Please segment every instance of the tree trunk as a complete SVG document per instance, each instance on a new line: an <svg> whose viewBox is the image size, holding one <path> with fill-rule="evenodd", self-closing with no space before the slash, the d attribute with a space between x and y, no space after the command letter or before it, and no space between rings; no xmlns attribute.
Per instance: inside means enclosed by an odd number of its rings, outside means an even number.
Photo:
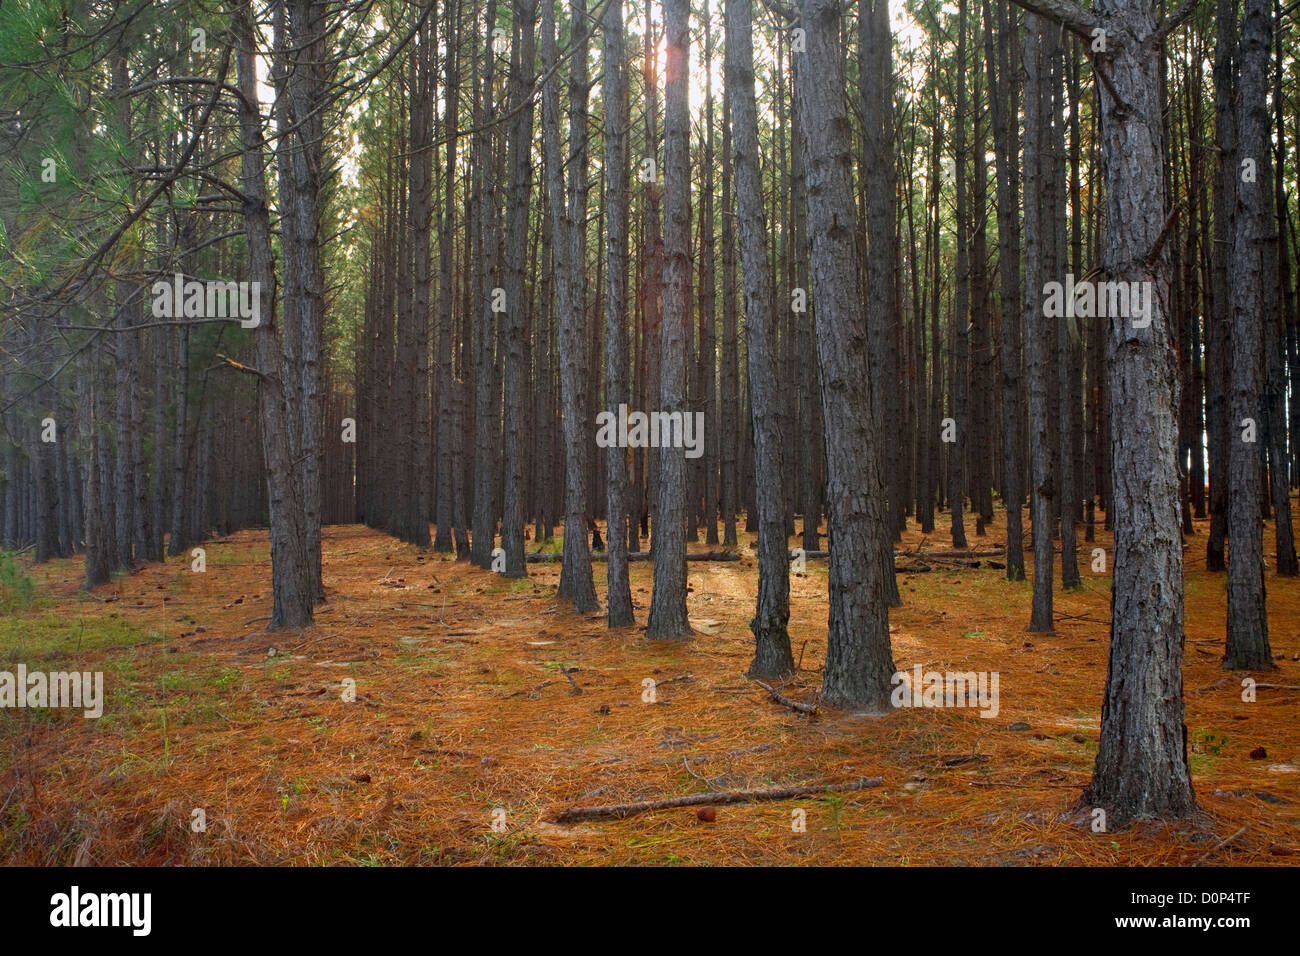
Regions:
<svg viewBox="0 0 1300 956"><path fill-rule="evenodd" d="M869 7L864 4L859 15L861 94L863 114L868 266L866 312L870 381L876 435L884 434L885 422L899 423L902 410L899 393L897 329L901 323L895 294L897 269L895 160L892 43L887 0L873 0ZM888 496L886 552L881 558L886 598L892 606L901 604L894 579L891 543L902 524L903 485L902 442L891 442L888 448L881 448L881 466L888 468Z"/></svg>
<svg viewBox="0 0 1300 956"><path fill-rule="evenodd" d="M840 40L840 5L837 0L801 0L806 49L799 54L799 83L795 91L801 118L801 139L807 183L812 289L816 320L827 462L827 496L830 533L828 646L821 697L827 705L887 714L894 668L890 646L884 558L889 540L879 441L868 376L867 346L855 240L857 234L849 159L851 151Z"/></svg>
<svg viewBox="0 0 1300 956"><path fill-rule="evenodd" d="M967 0L959 0L959 21L957 47L956 105L954 117L956 202L955 213L956 249L954 300L952 319L954 350L951 360L950 400L951 416L955 423L954 440L949 446L948 496L951 513L951 534L954 549L967 547L963 517L965 498L965 459L969 427L968 392L969 388L968 373L969 344L968 335L970 280L968 237L966 123L966 81L965 72L967 17Z"/></svg>
<svg viewBox="0 0 1300 956"><path fill-rule="evenodd" d="M1000 285L1002 431L1003 470L1002 495L1006 513L1006 572L1008 581L1024 580L1022 509L1024 494L1021 479L1024 470L1019 409L1021 405L1021 322L1019 225L1015 210L1019 200L1017 136L1011 106L1014 78L1010 68L1010 25L1007 13L1008 0L1000 2L996 49L989 0L983 0L986 60L989 73L990 108L994 130Z"/></svg>
<svg viewBox="0 0 1300 956"><path fill-rule="evenodd" d="M479 199L476 214L481 241L475 277L479 309L474 331L475 383L475 424L474 505L471 562L485 571L491 568L496 518L495 479L501 439L500 421L497 414L498 383L494 345L497 320L495 288L500 275L501 243L497 197L499 186L490 122L494 113L492 103L496 4L488 2L486 6L484 67L480 89L476 93L478 101L473 172L475 189Z"/></svg>
<svg viewBox="0 0 1300 956"><path fill-rule="evenodd" d="M735 171L736 217L745 293L747 364L752 407L758 529L759 582L756 609L749 626L755 637L755 654L749 670L750 676L779 678L793 674L794 664L787 628L789 617L789 561L784 530L783 456L777 400L776 341L770 274L767 267L767 230L763 205L752 43L751 0L727 0L725 7L725 73L731 116L732 163Z"/></svg>
<svg viewBox="0 0 1300 956"><path fill-rule="evenodd" d="M738 510L739 458L738 414L740 405L736 269L735 230L732 212L735 207L732 179L731 86L724 83L724 100L722 114L722 201L724 212L721 225L723 293L722 365L720 377L721 393L721 459L720 463L721 497L724 530L722 543L725 548L735 548L737 544L736 514Z"/></svg>
<svg viewBox="0 0 1300 956"><path fill-rule="evenodd" d="M1045 174L1045 128L1049 123L1045 99L1043 21L1033 14L1025 17L1025 184L1025 317L1028 340L1030 454L1032 475L1031 508L1034 553L1033 596L1029 632L1050 633L1054 630L1052 583L1054 504L1055 497L1049 424L1049 390L1051 386L1049 353L1056 339L1047 333L1053 326L1043 318L1042 291L1045 282L1057 281L1045 267L1044 245L1051 242L1050 224L1044 214L1048 183Z"/></svg>
<svg viewBox="0 0 1300 956"><path fill-rule="evenodd" d="M690 276L690 199L688 57L689 0L664 0L666 55L665 85L664 210L665 216L663 310L660 357L660 411L673 416L691 414L686 400L688 312ZM649 639L674 639L687 637L691 633L686 610L686 494L685 449L681 447L658 448L659 481L652 547L655 556L654 581L647 631Z"/></svg>
<svg viewBox="0 0 1300 956"><path fill-rule="evenodd" d="M268 630L304 627L311 624L316 593L307 534L307 520L302 498L301 473L290 456L289 426L293 418L290 406L294 393L281 376L283 354L276 319L276 291L269 211L266 196L264 146L258 98L253 16L247 0L235 8L232 27L237 43L238 106L242 152L241 166L245 227L249 258L248 276L250 283L259 283L261 299L260 322L254 333L258 366L258 402L270 508L273 608Z"/></svg>
<svg viewBox="0 0 1300 956"><path fill-rule="evenodd" d="M1169 288L1169 253L1160 244L1164 190L1157 50L1144 40L1157 28L1151 0L1116 0L1099 24L1111 39L1108 61L1112 82L1101 92L1103 172L1106 184L1107 222L1103 267L1110 280L1146 283L1149 325L1138 329L1131 316L1110 316L1110 382L1113 464L1114 549L1111 642L1099 748L1093 778L1081 805L1106 808L1111 826L1139 818L1184 816L1196 808L1187 762L1182 675L1183 646L1183 567L1178 502L1177 431L1178 383L1172 319L1164 310Z"/></svg>
<svg viewBox="0 0 1300 956"><path fill-rule="evenodd" d="M546 159L547 196L554 233L552 252L559 326L559 345L565 454L565 493L564 556L557 596L572 599L576 611L583 613L598 609L586 536L588 470L584 459L588 439L585 400L587 336L582 323L586 313L575 300L583 263L577 260L583 244L575 232L586 221L585 154L580 145L586 134L586 42L581 42L571 61L570 98L570 194L566 202L561 154L554 6L556 0L542 0L543 136ZM587 30L581 12L582 0L575 0L571 26L574 33Z"/></svg>
<svg viewBox="0 0 1300 956"><path fill-rule="evenodd" d="M1245 0L1240 52L1240 81L1236 98L1239 165L1232 175L1237 200L1232 253L1233 294L1231 301L1231 375L1230 416L1227 430L1230 488L1227 530L1230 542L1225 668L1269 670L1274 668L1268 637L1261 511L1262 481L1260 423L1267 418L1262 396L1265 362L1264 327L1277 309L1276 295L1269 294L1276 281L1273 228L1270 136L1267 98L1269 60L1272 40L1270 0Z"/></svg>
<svg viewBox="0 0 1300 956"><path fill-rule="evenodd" d="M505 352L504 361L504 495L501 534L505 577L526 577L523 549L525 514L525 488L527 395L529 374L525 322L528 225L532 171L533 112L530 104L534 84L535 24L538 0L514 0L514 38L511 45L511 102L515 115L511 124L509 152L510 177L506 218Z"/></svg>
<svg viewBox="0 0 1300 956"><path fill-rule="evenodd" d="M1236 209L1234 185L1238 172L1233 88L1237 46L1236 0L1218 0L1214 71L1216 121L1215 139L1220 161L1214 196L1214 232L1212 250L1213 303L1209 314L1206 355L1207 375L1206 411L1209 467L1211 524L1206 547L1206 566L1209 571L1225 571L1224 547L1227 530L1230 479L1229 386L1232 364L1231 310L1234 297L1232 255Z"/></svg>
<svg viewBox="0 0 1300 956"><path fill-rule="evenodd" d="M452 552L455 502L452 473L459 466L458 431L456 410L457 384L453 370L453 253L459 88L456 20L460 3L450 3L447 8L445 47L444 113L442 127L447 146L443 164L443 201L438 232L439 264L438 323L436 332L437 390L436 460L433 477L426 472L430 441L429 400L429 370L427 366L427 319L431 284L430 265L432 130L434 101L433 60L436 32L427 24L417 51L413 54L418 66L412 103L412 214L414 219L416 336L419 348L415 381L416 456L412 463L412 475L418 495L411 519L418 546L428 546L429 477L436 479L436 501L434 550L443 554Z"/></svg>
<svg viewBox="0 0 1300 956"><path fill-rule="evenodd" d="M628 267L628 128L630 121L625 59L622 0L609 0L602 21L603 44L604 150L606 221L606 288L605 317L606 411L617 416L618 407L629 402L628 375L627 275ZM635 624L628 574L628 545L627 450L615 444L606 449L607 515L607 587L608 627L626 627Z"/></svg>

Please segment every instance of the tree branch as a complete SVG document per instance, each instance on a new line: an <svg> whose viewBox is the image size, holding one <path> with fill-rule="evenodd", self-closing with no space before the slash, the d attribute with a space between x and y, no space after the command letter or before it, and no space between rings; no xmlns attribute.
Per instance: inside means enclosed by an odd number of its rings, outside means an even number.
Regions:
<svg viewBox="0 0 1300 956"><path fill-rule="evenodd" d="M262 379L270 378L264 373L254 368L235 361L231 359L223 354L218 353L215 357L228 365L241 372L248 374L254 375Z"/></svg>
<svg viewBox="0 0 1300 956"><path fill-rule="evenodd" d="M1093 14L1079 6L1071 0L1011 0L1028 12L1047 18L1063 25L1077 35L1086 40L1092 40L1092 31L1101 25Z"/></svg>
<svg viewBox="0 0 1300 956"><path fill-rule="evenodd" d="M1184 23L1195 10L1199 0L1184 0L1181 6L1171 14L1163 18L1157 27L1154 38L1158 44L1162 44L1169 35Z"/></svg>

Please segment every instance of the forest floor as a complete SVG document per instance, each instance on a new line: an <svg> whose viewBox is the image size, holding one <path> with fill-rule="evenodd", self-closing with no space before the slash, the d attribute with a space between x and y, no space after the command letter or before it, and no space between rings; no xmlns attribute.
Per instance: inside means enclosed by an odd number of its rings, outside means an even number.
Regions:
<svg viewBox="0 0 1300 956"><path fill-rule="evenodd" d="M529 564L529 580L506 580L359 526L327 527L324 540L325 603L306 632L266 634L270 602L268 535L252 530L206 544L206 573L191 572L188 558L149 566L86 595L78 559L29 569L36 595L0 611L0 669L103 670L106 702L98 720L67 710L0 710L0 861L12 864L889 864L1084 865L1295 864L1300 842L1300 690L1258 689L1255 703L1242 702L1242 675L1220 669L1226 600L1224 578L1204 571L1205 522L1186 547L1187 740L1201 817L1191 822L1100 833L1065 819L1091 776L1107 662L1110 575L1090 572L1091 549L1110 540L1079 546L1083 589L1056 595L1057 632L1027 635L1032 586L988 565L898 574L903 606L890 614L898 670L997 671L1000 712L987 720L971 709L900 709L886 717L795 713L746 679L757 576L752 535L741 532L742 561L689 564L689 611L697 634L685 643L648 642L643 635L653 568L631 565L638 627L609 632L602 614L578 615L556 604L559 564ZM649 812L619 820L559 825L561 809L723 790L851 781L877 775L880 787L793 800L720 806L709 821L691 807ZM801 668L782 693L806 701L816 696L826 647L826 563L809 559L806 574L792 575L792 644ZM1267 580L1270 634L1280 670L1256 679L1294 688L1300 678L1300 581ZM983 539L967 531L973 548L1002 543L1002 513ZM946 516L924 547L950 548ZM915 550L923 541L913 525L899 547ZM654 704L643 701L644 679L657 681ZM343 700L346 678L355 680L356 702ZM804 810L806 832L794 832L795 810Z"/></svg>

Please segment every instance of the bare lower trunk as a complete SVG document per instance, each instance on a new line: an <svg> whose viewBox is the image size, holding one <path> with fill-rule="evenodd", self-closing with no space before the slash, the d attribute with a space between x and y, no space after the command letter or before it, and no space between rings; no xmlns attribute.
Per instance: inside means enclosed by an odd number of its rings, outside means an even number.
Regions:
<svg viewBox="0 0 1300 956"><path fill-rule="evenodd" d="M607 268L605 309L606 411L616 415L619 405L628 403L628 334L627 317L628 221L628 97L624 49L623 0L609 0L603 19L603 72L606 197L606 252ZM627 627L635 623L628 574L628 501L627 450L615 444L607 448L607 587L608 627Z"/></svg>
<svg viewBox="0 0 1300 956"><path fill-rule="evenodd" d="M793 673L794 665L787 628L789 616L789 561L784 530L782 447L777 403L776 338L768 264L767 233L762 199L754 78L750 0L726 0L725 70L731 111L733 159L736 190L736 217L745 290L748 370L752 408L758 530L759 585L755 614L749 626L755 637L755 654L748 673L760 677L783 677Z"/></svg>
<svg viewBox="0 0 1300 956"><path fill-rule="evenodd" d="M528 216L531 185L533 119L529 101L534 81L535 21L538 0L515 0L515 38L511 45L512 103L517 112L512 124L509 150L510 180L507 212L504 359L504 456L505 460L501 541L505 559L504 576L526 577L523 549L525 514L525 488L527 396L529 373L527 362L526 324L527 292L525 285Z"/></svg>
<svg viewBox="0 0 1300 956"><path fill-rule="evenodd" d="M1025 318L1028 343L1029 442L1031 477L1031 512L1034 557L1033 596L1029 632L1050 633L1054 628L1052 582L1055 485L1052 474L1052 449L1049 430L1050 353L1055 340L1053 323L1043 317L1042 288L1047 281L1061 281L1045 268L1044 244L1051 242L1045 214L1045 200L1048 192L1044 158L1047 120L1043 78L1045 71L1041 17L1028 15L1025 21L1025 162Z"/></svg>
<svg viewBox="0 0 1300 956"><path fill-rule="evenodd" d="M1179 394L1173 320L1165 311L1170 282L1168 253L1159 243L1165 206L1157 52L1141 40L1155 31L1151 0L1118 0L1101 24L1113 41L1109 62L1113 91L1102 91L1102 143L1108 219L1103 268L1113 281L1146 283L1148 326L1130 316L1111 316L1109 346L1115 549L1110 652L1098 756L1083 805L1106 808L1112 825L1138 818L1183 816L1196 807L1188 769L1182 676L1183 648L1183 564L1178 506L1177 421Z"/></svg>
<svg viewBox="0 0 1300 956"><path fill-rule="evenodd" d="M1240 52L1240 84L1237 94L1237 128L1239 155L1254 164L1253 176L1243 170L1233 171L1237 198L1232 259L1231 340L1230 413L1227 430L1230 491L1228 513L1229 560L1225 668L1273 669L1265 599L1265 571L1263 543L1261 430L1267 414L1263 401L1265 308L1276 307L1276 296L1267 294L1269 285L1276 282L1272 221L1271 152L1267 98L1268 63L1271 46L1271 13L1269 0L1246 0Z"/></svg>
<svg viewBox="0 0 1300 956"><path fill-rule="evenodd" d="M688 414L686 371L689 314L690 256L690 201L688 72L687 67L689 3L685 0L665 0L666 79L665 84L664 211L665 215L664 246L665 261L660 359L660 410L666 414ZM687 518L685 448L679 447L658 448L658 485L652 547L655 557L654 582L646 636L653 639L684 638L691 633L686 611L686 524Z"/></svg>
<svg viewBox="0 0 1300 956"><path fill-rule="evenodd" d="M857 234L851 178L850 137L840 43L840 4L834 0L803 0L801 7L806 38L799 62L799 83L795 92L801 117L801 140L807 184L812 287L819 358L827 466L827 506L830 530L828 647L821 698L829 705L874 713L888 713L894 668L890 646L884 559L889 538L886 526L887 505L880 465L880 448L868 374L867 348L855 238Z"/></svg>
<svg viewBox="0 0 1300 956"><path fill-rule="evenodd" d="M994 33L988 0L984 0L986 62L988 66L990 106L994 128L1001 309L1001 366L1003 467L1002 492L1006 513L1006 557L1008 581L1024 580L1022 509L1024 495L1021 477L1023 469L1023 451L1020 442L1021 375L1020 253L1015 208L1019 194L1016 178L1019 167L1015 128L1010 118L1012 78L1009 60L1010 29L1005 16L1006 0L1000 0L1001 15L995 53L993 42Z"/></svg>
<svg viewBox="0 0 1300 956"><path fill-rule="evenodd" d="M303 627L312 623L312 610L316 593L311 569L300 473L290 455L289 426L291 419L288 403L294 396L281 377L283 354L277 327L275 284L269 213L266 197L263 136L259 111L252 12L246 2L236 8L233 26L238 46L239 111L242 154L241 164L246 236L249 253L248 281L260 284L261 320L254 334L258 366L258 400L264 461L266 469L270 516L273 608L268 630Z"/></svg>
<svg viewBox="0 0 1300 956"><path fill-rule="evenodd" d="M542 94L544 144L546 160L546 192L554 233L552 256L559 324L559 348L565 468L565 511L563 561L557 596L572 599L576 612L588 612L598 609L586 536L588 472L585 451L589 440L585 390L587 340L583 323L584 313L575 281L582 270L580 230L585 222L585 153L579 145L586 134L586 107L585 44L572 62L570 152L568 159L571 193L566 201L561 160L558 78L556 74L555 0L542 0L542 69L545 77ZM585 28L574 16L575 30Z"/></svg>

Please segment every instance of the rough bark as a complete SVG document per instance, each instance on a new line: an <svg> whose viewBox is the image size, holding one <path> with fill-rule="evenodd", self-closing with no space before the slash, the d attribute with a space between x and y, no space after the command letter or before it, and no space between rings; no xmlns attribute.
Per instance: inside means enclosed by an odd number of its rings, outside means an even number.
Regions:
<svg viewBox="0 0 1300 956"><path fill-rule="evenodd" d="M900 423L901 410L897 329L901 322L895 292L897 271L895 154L892 43L887 0L875 0L862 6L859 16L861 95L864 125L867 250L866 318L869 350L869 366L876 434L883 434L886 422ZM903 442L893 442L882 450L881 466L888 469L886 486L889 498L887 548L903 525ZM900 604L891 561L887 553L882 559L886 597L892 606ZM805 550L816 550L816 541L805 541Z"/></svg>
<svg viewBox="0 0 1300 956"><path fill-rule="evenodd" d="M776 336L770 274L767 267L767 224L763 206L752 41L751 0L727 0L725 7L726 28L725 55L726 84L731 112L731 161L735 172L736 216L745 298L747 363L752 409L758 531L759 582L756 609L749 626L755 637L755 653L749 669L750 676L779 678L793 673L794 664L787 627L789 618L789 573L782 485L784 451L776 395Z"/></svg>
<svg viewBox="0 0 1300 956"><path fill-rule="evenodd" d="M857 234L851 178L850 135L840 41L841 4L835 0L803 0L801 7L806 38L799 69L800 82L795 92L801 114L801 140L807 184L812 296L815 310L827 463L827 497L830 528L828 649L821 698L827 705L884 714L890 709L890 684L894 669L890 644L883 558L888 539L879 439L869 383L863 303L855 244Z"/></svg>
<svg viewBox="0 0 1300 956"><path fill-rule="evenodd" d="M721 480L721 504L724 527L722 545L733 549L737 544L736 515L738 510L739 456L738 414L740 403L736 274L737 266L735 245L734 196L732 181L731 89L729 84L724 84L722 147L722 200L724 211L721 225L723 294L722 361L720 378L721 406L720 438L722 443L720 464Z"/></svg>
<svg viewBox="0 0 1300 956"><path fill-rule="evenodd" d="M1034 553L1033 596L1029 632L1048 633L1054 630L1052 582L1055 484L1052 473L1052 449L1049 430L1050 351L1055 341L1053 324L1043 316L1042 292L1045 282L1060 280L1045 269L1043 245L1050 240L1050 224L1044 221L1046 186L1044 165L1046 113L1042 21L1035 15L1025 17L1025 132L1024 141L1025 199L1024 236L1026 273L1025 288L1025 319L1028 338L1029 422L1031 485L1031 511Z"/></svg>
<svg viewBox="0 0 1300 956"><path fill-rule="evenodd" d="M965 462L969 427L969 380L968 375L969 347L968 328L970 295L969 222L967 205L966 90L965 68L967 23L967 0L958 0L958 18L956 100L954 119L955 161L955 215L956 245L954 301L952 319L954 350L951 359L950 400L951 416L955 423L954 440L949 446L948 498L951 515L951 534L954 549L967 547L963 517L966 489Z"/></svg>
<svg viewBox="0 0 1300 956"><path fill-rule="evenodd" d="M994 32L988 0L983 0L986 61L989 73L990 108L994 132L1000 287L1001 341L1002 452L1003 458L1002 496L1006 512L1006 574L1009 581L1024 580L1022 508L1024 496L1022 478L1024 468L1019 409L1021 405L1021 332L1019 223L1018 146L1015 125L1010 121L1013 79L1010 68L1010 27L1006 9L1009 0L1000 2L1000 25L994 50Z"/></svg>
<svg viewBox="0 0 1300 956"><path fill-rule="evenodd" d="M475 424L474 507L470 562L481 568L490 570L495 528L495 480L500 442L500 422L496 412L498 382L494 344L496 336L497 316L493 308L494 290L500 275L500 236L497 195L499 182L494 175L496 168L490 123L494 112L492 98L494 67L493 37L496 5L488 2L484 30L486 35L483 74L477 96L478 131L474 141L474 186L479 200L475 215L481 240L475 277L479 313L474 332L475 390Z"/></svg>
<svg viewBox="0 0 1300 956"><path fill-rule="evenodd" d="M1139 818L1184 816L1196 807L1188 769L1182 676L1183 648L1183 566L1178 502L1177 415L1179 392L1173 322L1165 310L1170 282L1168 251L1159 244L1164 218L1154 212L1165 208L1157 50L1145 41L1157 27L1151 0L1115 0L1101 22L1111 40L1102 68L1111 67L1111 85L1101 95L1103 173L1106 184L1107 217L1103 269L1112 280L1149 283L1150 325L1139 329L1128 315L1109 317L1109 347L1114 526L1114 565L1111 642L1098 757L1083 805L1105 807L1112 825Z"/></svg>
<svg viewBox="0 0 1300 956"><path fill-rule="evenodd" d="M1214 198L1214 231L1212 249L1212 307L1208 315L1206 404L1211 524L1206 546L1206 570L1225 571L1224 547L1227 532L1229 489L1229 383L1232 365L1231 308L1234 278L1231 261L1234 238L1235 182L1238 172L1233 92L1235 63L1237 55L1237 21L1235 0L1218 0L1214 67L1215 103L1215 143L1219 157Z"/></svg>
<svg viewBox="0 0 1300 956"><path fill-rule="evenodd" d="M511 125L509 149L509 181L506 217L504 367L504 476L501 544L504 554L504 576L525 577L527 573L523 555L525 512L525 469L527 453L526 430L529 373L525 324L528 223L532 176L533 110L528 107L534 86L535 24L538 0L514 0L514 36L511 46L511 102L515 115Z"/></svg>
<svg viewBox="0 0 1300 956"><path fill-rule="evenodd" d="M1236 198L1232 259L1230 415L1227 430L1229 469L1228 533L1230 544L1227 581L1227 633L1224 668L1272 669L1265 598L1265 568L1263 546L1261 425L1266 417L1263 402L1266 308L1276 308L1276 296L1267 294L1277 275L1269 253L1276 249L1272 218L1271 155L1267 96L1271 32L1270 0L1245 0L1241 34L1239 84L1236 97L1238 164L1233 176ZM1249 162L1255 167L1253 177L1241 164Z"/></svg>
<svg viewBox="0 0 1300 956"><path fill-rule="evenodd" d="M576 612L588 612L598 609L586 536L588 470L584 458L589 439L585 394L587 340L579 288L582 242L576 231L584 226L586 213L585 152L579 147L586 134L586 43L582 42L570 62L570 137L568 163L570 194L566 200L561 159L559 103L554 10L555 0L542 0L542 68L545 78L542 91L543 122L542 128L546 161L547 196L554 233L552 253L557 308L559 315L559 348L565 466L565 493L564 556L557 596L572 599ZM585 31L585 24L580 24L581 0L576 0L571 29Z"/></svg>
<svg viewBox="0 0 1300 956"><path fill-rule="evenodd" d="M277 324L274 265L268 204L266 196L264 142L258 99L253 16L246 0L235 7L232 26L237 46L238 106L241 144L241 188L244 195L244 220L249 259L248 281L260 283L261 321L254 333L258 366L258 401L264 461L266 469L270 519L273 607L268 630L304 627L312 623L316 591L310 563L301 475L290 455L289 429L291 390L280 376L283 356Z"/></svg>
<svg viewBox="0 0 1300 956"><path fill-rule="evenodd" d="M686 401L690 268L690 200L688 70L688 0L664 0L666 55L664 138L664 273L660 359L660 412L685 415L690 411ZM654 581L646 635L652 639L679 639L691 634L686 607L686 497L685 448L679 447L658 448L658 484L652 548L655 556Z"/></svg>
<svg viewBox="0 0 1300 956"><path fill-rule="evenodd" d="M622 0L608 0L602 24L603 41L604 153L606 221L606 258L605 339L606 393L605 410L616 415L619 405L629 402L628 371L627 280L628 264L628 144L629 108L625 59ZM628 497L627 450L615 444L606 450L607 516L607 602L609 627L624 627L635 624L628 573Z"/></svg>

